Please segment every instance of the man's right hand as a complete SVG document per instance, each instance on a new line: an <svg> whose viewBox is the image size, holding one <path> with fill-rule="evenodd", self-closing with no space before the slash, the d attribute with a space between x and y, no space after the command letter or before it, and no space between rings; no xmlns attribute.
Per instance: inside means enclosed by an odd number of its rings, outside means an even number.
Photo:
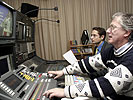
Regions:
<svg viewBox="0 0 133 100"><path fill-rule="evenodd" d="M62 70L58 71L48 71L48 74L52 74L55 75L54 79L56 79L60 77L64 74Z"/></svg>

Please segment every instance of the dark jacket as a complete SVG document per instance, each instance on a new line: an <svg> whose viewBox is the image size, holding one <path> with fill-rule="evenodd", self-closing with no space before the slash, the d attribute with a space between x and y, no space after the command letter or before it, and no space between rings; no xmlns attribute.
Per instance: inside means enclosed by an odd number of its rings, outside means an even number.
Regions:
<svg viewBox="0 0 133 100"><path fill-rule="evenodd" d="M112 45L107 42L105 40L104 43L100 52L101 52L105 49L111 46ZM94 54L95 54L97 46L95 46L94 50Z"/></svg>

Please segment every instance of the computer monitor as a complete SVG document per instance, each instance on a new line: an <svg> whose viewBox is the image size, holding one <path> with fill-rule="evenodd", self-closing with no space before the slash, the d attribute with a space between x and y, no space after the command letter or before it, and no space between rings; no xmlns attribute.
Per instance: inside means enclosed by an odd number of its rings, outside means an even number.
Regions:
<svg viewBox="0 0 133 100"><path fill-rule="evenodd" d="M10 71L11 73L11 64L9 55L3 55L5 56L0 56L0 74L1 78L2 76L6 76Z"/></svg>
<svg viewBox="0 0 133 100"><path fill-rule="evenodd" d="M83 30L83 32L81 38L81 42L84 46L85 45L88 43L89 39L88 31L87 30Z"/></svg>
<svg viewBox="0 0 133 100"><path fill-rule="evenodd" d="M13 21L14 21L13 15L14 9L4 2L2 1L0 1L0 39L11 39L15 37L13 34L13 25L14 27L13 23L14 25Z"/></svg>

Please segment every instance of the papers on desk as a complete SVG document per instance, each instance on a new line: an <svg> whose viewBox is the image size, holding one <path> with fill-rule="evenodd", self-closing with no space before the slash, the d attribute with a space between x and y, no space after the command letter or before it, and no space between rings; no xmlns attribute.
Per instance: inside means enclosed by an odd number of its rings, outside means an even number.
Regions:
<svg viewBox="0 0 133 100"><path fill-rule="evenodd" d="M78 61L71 50L70 50L63 55L63 56L71 65ZM96 98L86 97L77 97L73 99L67 98L63 98L60 100L98 100Z"/></svg>
<svg viewBox="0 0 133 100"><path fill-rule="evenodd" d="M70 50L63 55L63 56L71 65L78 61L71 50Z"/></svg>

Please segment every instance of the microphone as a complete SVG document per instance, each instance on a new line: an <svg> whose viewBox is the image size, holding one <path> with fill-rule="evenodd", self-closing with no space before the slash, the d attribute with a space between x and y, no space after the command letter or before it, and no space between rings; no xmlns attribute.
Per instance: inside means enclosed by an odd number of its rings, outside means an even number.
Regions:
<svg viewBox="0 0 133 100"><path fill-rule="evenodd" d="M58 23L60 23L60 20L55 21Z"/></svg>
<svg viewBox="0 0 133 100"><path fill-rule="evenodd" d="M54 7L54 10L57 11L58 11L58 7Z"/></svg>

